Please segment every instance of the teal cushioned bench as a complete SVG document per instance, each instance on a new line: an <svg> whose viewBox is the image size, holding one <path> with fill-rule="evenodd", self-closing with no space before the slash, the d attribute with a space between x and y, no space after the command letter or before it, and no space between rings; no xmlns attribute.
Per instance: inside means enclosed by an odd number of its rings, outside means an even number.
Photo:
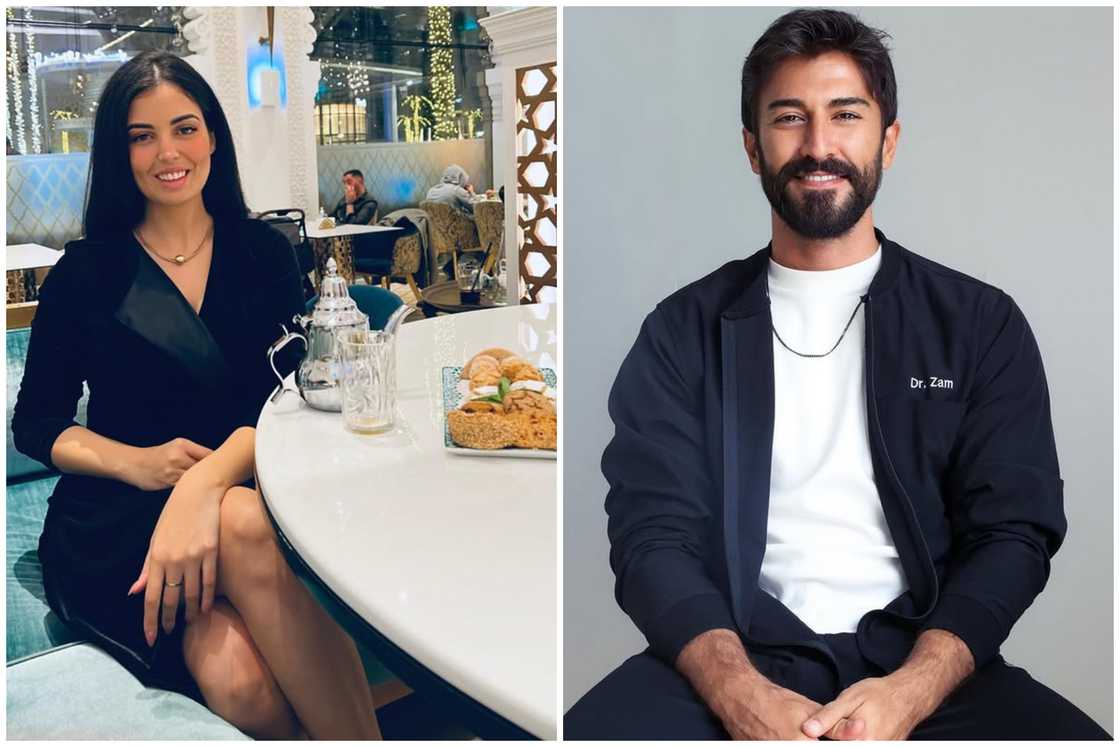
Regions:
<svg viewBox="0 0 1120 747"><path fill-rule="evenodd" d="M59 477L54 470L16 451L12 440L11 425L12 412L22 377L30 329L17 329L6 332L7 374L7 416L6 439L7 472L6 497L6 660L10 662L79 639L48 607L43 590L41 567L38 559L37 548L49 497ZM85 421L85 397L82 398L77 416L80 423Z"/></svg>
<svg viewBox="0 0 1120 747"><path fill-rule="evenodd" d="M89 643L76 643L9 663L7 667L7 739L129 739L162 740L166 739L245 740L247 736L197 702L180 694L146 687L101 649Z"/></svg>
<svg viewBox="0 0 1120 747"><path fill-rule="evenodd" d="M46 501L58 477L48 477L32 481L7 485L6 507L6 594L6 660L10 661L38 653L81 638L58 618L48 607L43 589L42 575L37 553L37 545L46 510Z"/></svg>

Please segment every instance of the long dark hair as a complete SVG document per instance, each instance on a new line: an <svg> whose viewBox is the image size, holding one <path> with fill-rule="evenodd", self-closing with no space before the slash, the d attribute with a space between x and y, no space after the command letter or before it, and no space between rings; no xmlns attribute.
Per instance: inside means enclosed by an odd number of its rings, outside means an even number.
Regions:
<svg viewBox="0 0 1120 747"><path fill-rule="evenodd" d="M889 51L882 40L890 36L887 32L869 27L848 12L826 9L798 9L785 14L772 23L754 45L743 65L741 81L741 116L743 127L758 137L758 95L777 66L791 56L813 56L830 51L839 51L848 54L859 67L869 90L881 108L884 132L897 118L897 86Z"/></svg>
<svg viewBox="0 0 1120 747"><path fill-rule="evenodd" d="M215 137L215 148L207 181L201 193L207 212L217 221L245 218L248 212L241 186L232 136L227 120L211 87L191 65L169 52L148 51L139 54L120 67L109 79L98 102L91 153L89 177L84 212L84 233L87 238L101 238L136 227L144 218L145 198L136 183L130 167L127 118L133 98L163 82L177 85L199 106L208 129Z"/></svg>

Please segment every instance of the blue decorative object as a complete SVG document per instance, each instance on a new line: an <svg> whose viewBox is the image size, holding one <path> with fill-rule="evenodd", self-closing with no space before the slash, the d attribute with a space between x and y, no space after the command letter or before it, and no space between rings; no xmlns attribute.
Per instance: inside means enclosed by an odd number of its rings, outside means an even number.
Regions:
<svg viewBox="0 0 1120 747"><path fill-rule="evenodd" d="M250 45L247 51L246 67L249 105L251 109L261 107L261 72L271 69L279 71L280 107L285 109L287 101L286 71L282 48L274 39L273 46L274 50L271 64L269 58L269 50L267 45Z"/></svg>
<svg viewBox="0 0 1120 747"><path fill-rule="evenodd" d="M399 201L406 204L418 200L414 195L417 189L417 183L415 179L406 177L392 180L394 194Z"/></svg>

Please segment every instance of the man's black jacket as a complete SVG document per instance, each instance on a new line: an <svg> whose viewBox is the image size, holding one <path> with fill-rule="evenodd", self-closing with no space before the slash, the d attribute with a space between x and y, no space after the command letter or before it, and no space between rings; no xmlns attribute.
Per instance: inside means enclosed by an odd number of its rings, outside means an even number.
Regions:
<svg viewBox="0 0 1120 747"><path fill-rule="evenodd" d="M1043 587L1066 528L1047 386L1037 345L1021 311L1003 291L906 251L876 229L883 260L865 299L865 377L869 439L876 485L909 588L883 610L868 612L858 625L857 640L863 654L890 672L903 663L918 633L931 627L952 631L968 645L978 668L994 657L1013 625ZM770 246L746 259L734 261L668 297L649 314L613 385L608 408L617 430L602 458L602 469L610 485L606 505L617 598L659 656L672 665L683 645L705 630L724 628L741 631L750 649L778 645L808 647L832 659L821 639L775 598L757 588L766 543L774 408L773 347L765 280Z"/></svg>
<svg viewBox="0 0 1120 747"><path fill-rule="evenodd" d="M333 215L337 225L348 224L357 224L364 225L372 223L377 213L378 202L369 195L368 191L364 191L361 195L357 197L354 203L354 213L347 214L347 203L345 197L341 198L336 205Z"/></svg>

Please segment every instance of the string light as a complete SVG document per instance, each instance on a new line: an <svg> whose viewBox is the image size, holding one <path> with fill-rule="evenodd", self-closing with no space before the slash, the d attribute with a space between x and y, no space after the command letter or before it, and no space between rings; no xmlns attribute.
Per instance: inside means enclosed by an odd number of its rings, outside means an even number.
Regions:
<svg viewBox="0 0 1120 747"><path fill-rule="evenodd" d="M356 105L359 98L366 100L367 109L371 107L370 94L389 86L388 94L397 96L401 108L412 106L410 115L398 115L395 122L398 134L403 128L406 143L474 137L476 126L482 122L481 110L461 111L462 97L457 97L454 64L452 13L448 6L426 7L428 52L427 75L418 80L391 80L405 74L419 74L421 70L412 70L399 64L373 62L369 50L376 43L361 38L360 30L347 25L340 28L324 23L328 14L321 9L315 9L319 36L312 57L321 61L321 79L315 94L316 116L329 116L330 107L348 102ZM410 85L427 85L429 96L408 96ZM376 77L376 73L387 73L392 77L387 83ZM412 15L398 12L396 18ZM420 102L424 104L421 110L414 105ZM395 108L387 102L385 109ZM384 138L394 137L386 132Z"/></svg>
<svg viewBox="0 0 1120 747"><path fill-rule="evenodd" d="M28 27L25 33L26 45L26 52L28 63L28 84L31 136L31 146L33 154L42 154L41 129L39 111L36 56L34 45L34 38L33 27ZM24 8L25 20L32 20L32 8Z"/></svg>
<svg viewBox="0 0 1120 747"><path fill-rule="evenodd" d="M455 108L455 79L453 67L453 54L449 46L452 41L450 8L446 6L430 6L428 10L428 35L431 46L429 61L429 75L434 123L433 140L457 139L459 133Z"/></svg>
<svg viewBox="0 0 1120 747"><path fill-rule="evenodd" d="M12 98L11 109L15 116L15 139L13 146L21 155L27 152L25 125L23 111L22 85L19 73L19 65L16 36L14 30L14 26L11 22L14 18L14 10L9 7L6 11L6 17L9 22L8 51L9 90Z"/></svg>
<svg viewBox="0 0 1120 747"><path fill-rule="evenodd" d="M350 90L352 99L360 94L368 92L369 88L369 78L368 73L359 62L354 61L347 66L346 83Z"/></svg>

